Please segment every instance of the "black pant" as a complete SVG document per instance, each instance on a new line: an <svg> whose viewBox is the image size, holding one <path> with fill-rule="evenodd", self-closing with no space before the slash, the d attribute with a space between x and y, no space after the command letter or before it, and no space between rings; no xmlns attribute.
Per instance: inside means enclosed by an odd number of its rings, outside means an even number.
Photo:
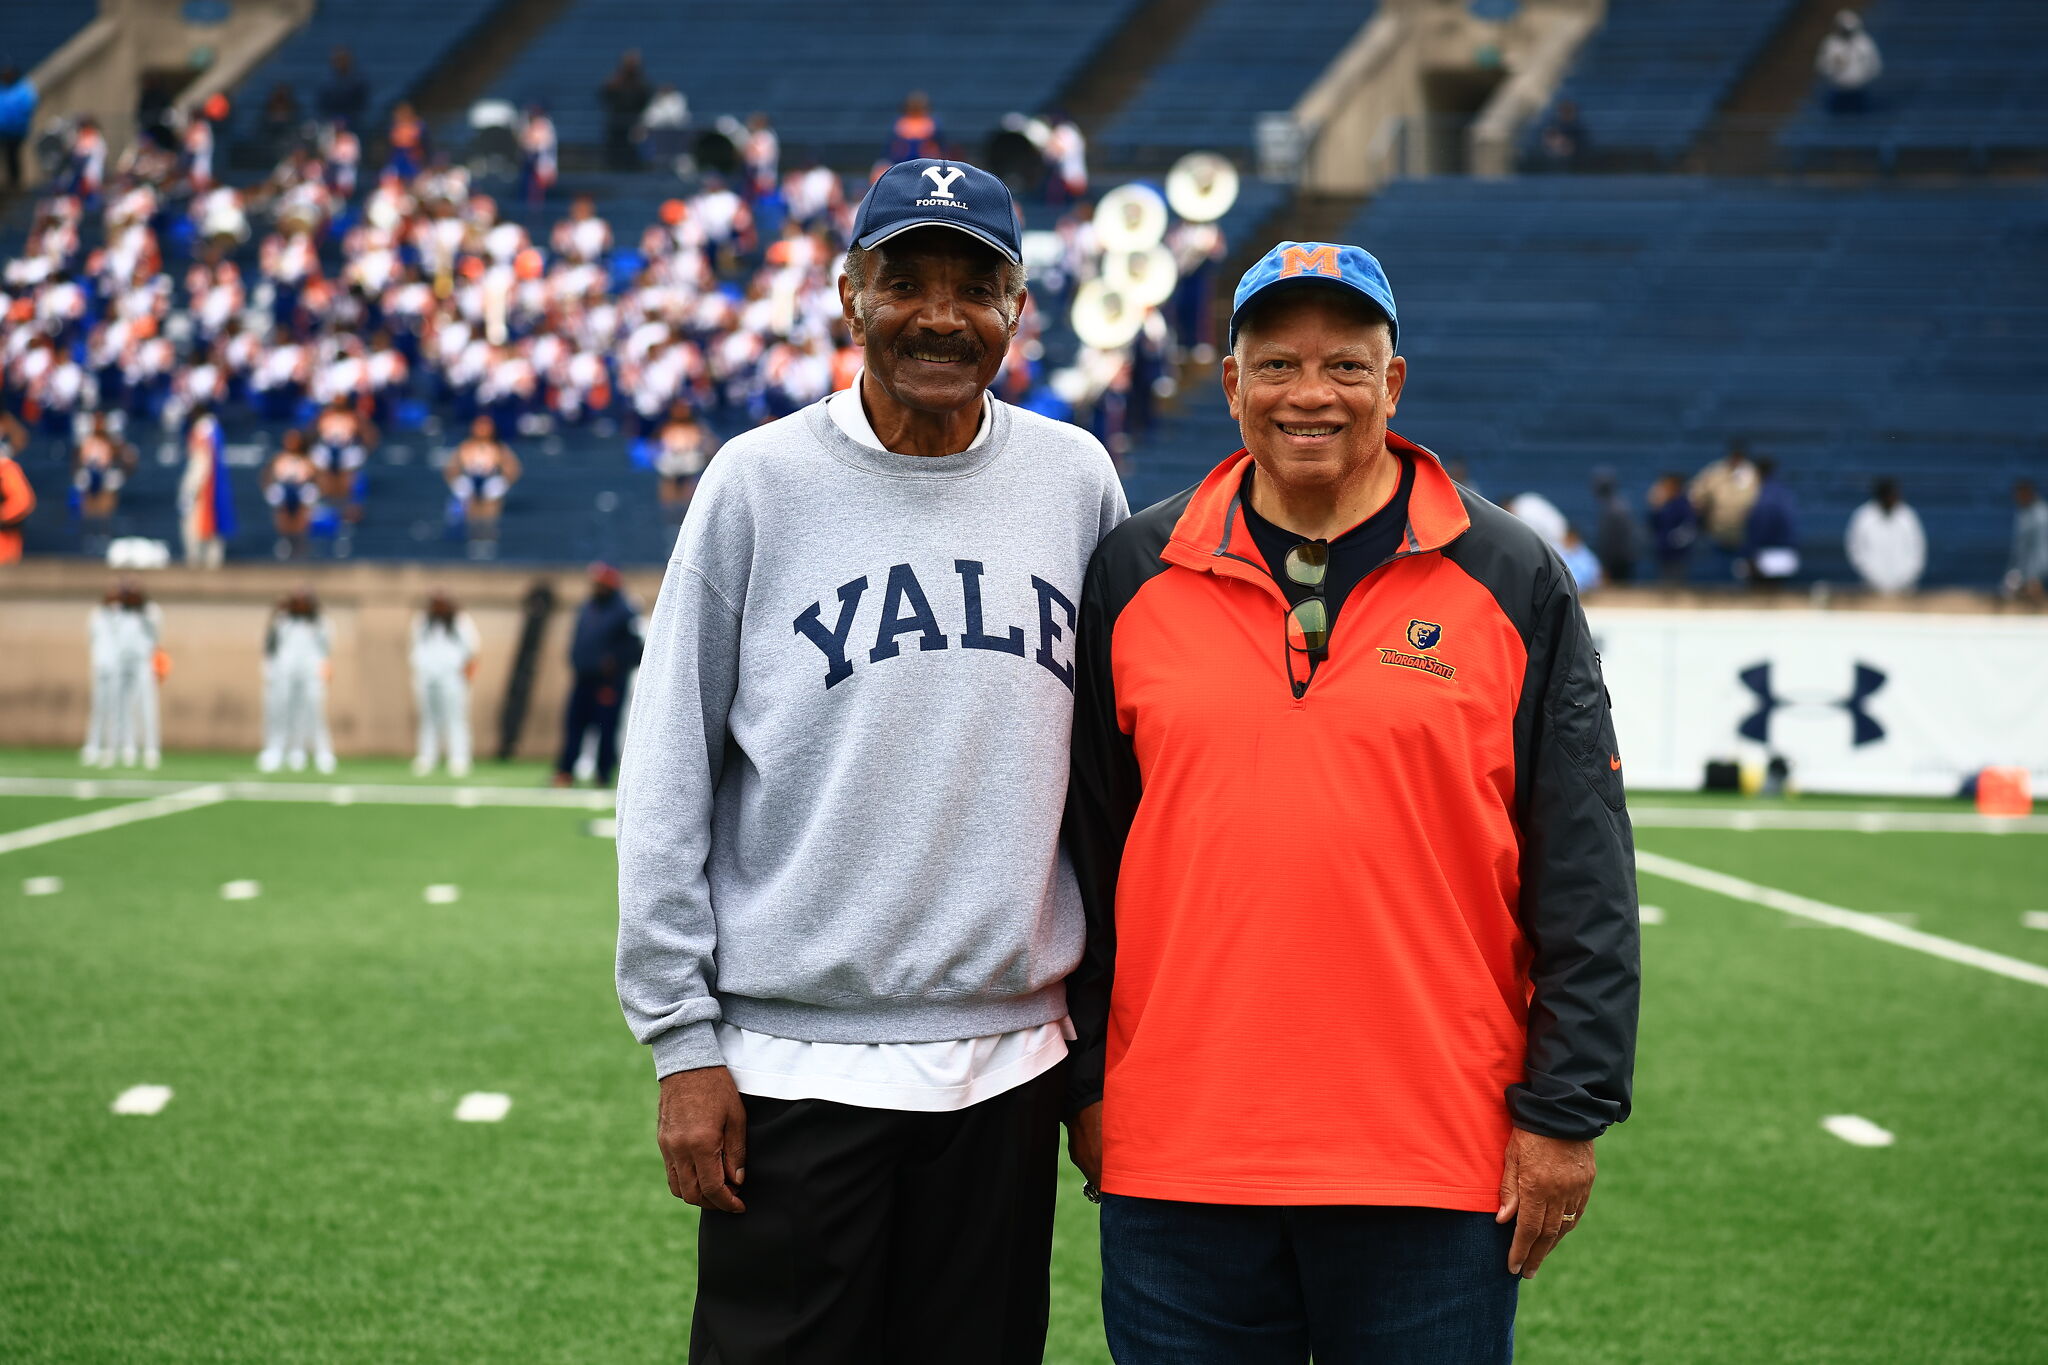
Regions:
<svg viewBox="0 0 2048 1365"><path fill-rule="evenodd" d="M1038 1365L1044 1354L1064 1064L1031 1082L958 1112L920 1113L745 1096L749 1126L743 1215L704 1210L699 1229L699 1277L689 1359L695 1365Z"/></svg>
<svg viewBox="0 0 2048 1365"><path fill-rule="evenodd" d="M597 729L597 779L600 785L609 785L616 766L618 726L621 712L622 692L619 682L598 674L578 674L570 696L564 730L563 746L557 764L557 772L571 774L580 756L586 732L593 724Z"/></svg>
<svg viewBox="0 0 2048 1365"><path fill-rule="evenodd" d="M21 155L25 137L12 134L0 134L0 164L5 166L9 189L20 189L23 183Z"/></svg>

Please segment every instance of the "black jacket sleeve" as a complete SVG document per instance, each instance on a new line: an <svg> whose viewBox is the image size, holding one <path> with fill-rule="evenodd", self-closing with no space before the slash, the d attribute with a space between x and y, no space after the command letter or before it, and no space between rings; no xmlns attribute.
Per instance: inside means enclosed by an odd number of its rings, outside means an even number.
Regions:
<svg viewBox="0 0 2048 1365"><path fill-rule="evenodd" d="M1075 1113L1102 1099L1115 949L1115 907L1117 880L1126 840L1139 802L1140 780L1132 742L1119 728L1111 662L1111 641L1116 612L1128 594L1112 590L1111 546L1106 544L1086 575L1077 630L1073 753L1064 836L1079 882L1087 928L1083 958L1067 982L1069 1013L1078 1037L1071 1054L1068 1113Z"/></svg>
<svg viewBox="0 0 2048 1365"><path fill-rule="evenodd" d="M1533 947L1533 995L1528 1023L1527 1082L1507 1089L1507 1104L1517 1127L1563 1139L1590 1139L1629 1115L1640 979L1639 936L1632 836L1608 697L1583 611L1567 577L1559 572L1536 607L1517 729L1521 764L1522 924Z"/></svg>

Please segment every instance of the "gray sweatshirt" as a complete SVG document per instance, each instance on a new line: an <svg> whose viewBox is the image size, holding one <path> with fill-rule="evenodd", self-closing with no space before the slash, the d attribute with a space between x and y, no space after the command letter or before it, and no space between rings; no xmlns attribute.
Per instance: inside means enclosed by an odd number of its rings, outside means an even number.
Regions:
<svg viewBox="0 0 2048 1365"><path fill-rule="evenodd" d="M988 440L971 451L935 459L868 449L841 432L821 402L730 442L711 463L692 501L649 625L624 752L617 810L620 918L616 984L633 1033L652 1047L658 1075L722 1063L713 1021L792 1039L852 1043L927 1042L986 1036L1051 1022L1065 1015L1063 980L1078 960L1084 928L1074 876L1058 838L1068 772L1075 616L1084 570L1097 541L1127 513L1108 455L1082 430L995 402Z"/></svg>

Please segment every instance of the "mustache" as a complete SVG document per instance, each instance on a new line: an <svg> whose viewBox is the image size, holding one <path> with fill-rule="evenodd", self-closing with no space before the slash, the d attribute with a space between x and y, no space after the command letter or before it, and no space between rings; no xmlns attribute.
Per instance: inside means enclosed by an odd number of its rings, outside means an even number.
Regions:
<svg viewBox="0 0 2048 1365"><path fill-rule="evenodd" d="M948 335L927 332L912 336L900 337L895 348L900 355L915 351L947 361L979 360L984 354L984 348L971 337L960 335Z"/></svg>

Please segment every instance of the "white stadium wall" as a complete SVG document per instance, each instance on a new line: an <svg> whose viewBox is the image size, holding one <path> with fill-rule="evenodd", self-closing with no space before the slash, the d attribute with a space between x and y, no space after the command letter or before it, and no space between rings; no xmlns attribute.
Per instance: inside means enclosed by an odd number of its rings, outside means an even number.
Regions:
<svg viewBox="0 0 2048 1365"><path fill-rule="evenodd" d="M2048 787L2048 619L1871 612L1641 610L1593 606L1587 612L1603 663L1628 782L1644 789L1698 787L1708 760L1726 758L1760 762L1771 752L1785 756L1801 788L1839 792L1952 795L1967 775L1989 765L2029 768L2037 794Z"/></svg>

